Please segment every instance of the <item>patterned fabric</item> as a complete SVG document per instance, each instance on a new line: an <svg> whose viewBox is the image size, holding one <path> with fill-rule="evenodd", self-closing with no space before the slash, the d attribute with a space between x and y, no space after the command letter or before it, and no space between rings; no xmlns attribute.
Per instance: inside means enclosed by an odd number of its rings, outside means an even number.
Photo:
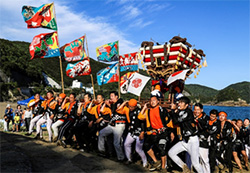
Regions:
<svg viewBox="0 0 250 173"><path fill-rule="evenodd" d="M119 79L118 74L118 63L119 62L115 63L104 69L100 70L97 74L97 79L98 85L101 85L113 82L118 82Z"/></svg>
<svg viewBox="0 0 250 173"><path fill-rule="evenodd" d="M60 56L60 53L58 45L58 39L57 32L54 32L50 33L45 33L38 35L34 37L32 42L29 47L29 50L31 55L31 59L36 58L47 58Z"/></svg>
<svg viewBox="0 0 250 173"><path fill-rule="evenodd" d="M138 63L137 52L134 53L126 54L120 56L119 58L120 66L120 70L121 72L126 71L137 71L138 69Z"/></svg>
<svg viewBox="0 0 250 173"><path fill-rule="evenodd" d="M65 60L69 62L74 61L79 61L87 58L87 57L84 46L85 36L83 36L71 42L66 44L62 47L60 49L61 53L62 53Z"/></svg>
<svg viewBox="0 0 250 173"><path fill-rule="evenodd" d="M51 4L43 4L42 6L38 7L27 6L23 6L22 10L22 14L25 22L27 23L27 27L30 28L40 28L38 27L46 28L50 29L57 30L57 25L53 11L53 3L49 3Z"/></svg>
<svg viewBox="0 0 250 173"><path fill-rule="evenodd" d="M119 50L118 49L118 41L110 43L109 43L102 46L96 48L97 57L98 61L110 62L113 61L118 61Z"/></svg>
<svg viewBox="0 0 250 173"><path fill-rule="evenodd" d="M66 72L67 76L69 76L71 78L78 77L76 76L90 75L91 73L91 69L89 61L89 59L86 59L80 62L76 62L78 63L72 64L68 63L67 67L66 68Z"/></svg>

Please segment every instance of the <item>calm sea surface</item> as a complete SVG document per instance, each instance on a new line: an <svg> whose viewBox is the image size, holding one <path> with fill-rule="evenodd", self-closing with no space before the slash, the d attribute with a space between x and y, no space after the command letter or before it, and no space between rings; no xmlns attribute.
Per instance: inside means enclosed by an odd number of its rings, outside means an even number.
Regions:
<svg viewBox="0 0 250 173"><path fill-rule="evenodd" d="M227 113L228 115L228 119L240 119L244 120L245 118L249 118L250 120L250 107L234 107L218 106L204 106L204 108L203 109L206 114L209 115L209 112L213 109L215 109L219 111L223 111Z"/></svg>

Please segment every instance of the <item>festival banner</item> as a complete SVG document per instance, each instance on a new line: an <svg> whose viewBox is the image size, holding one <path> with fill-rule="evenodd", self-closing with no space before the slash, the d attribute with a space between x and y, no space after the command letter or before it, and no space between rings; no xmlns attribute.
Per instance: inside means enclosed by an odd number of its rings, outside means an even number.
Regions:
<svg viewBox="0 0 250 173"><path fill-rule="evenodd" d="M48 4L43 4L42 6L38 7L27 6L23 6L22 10L22 14L25 22L27 23L27 27L30 28L40 28L38 27L46 28L50 29L57 30L57 25L54 14L53 9L54 4L52 3Z"/></svg>
<svg viewBox="0 0 250 173"><path fill-rule="evenodd" d="M129 72L125 74L121 77L120 86L121 93L124 94L128 93L128 87L130 83L131 80L130 80L133 76L135 72Z"/></svg>
<svg viewBox="0 0 250 173"><path fill-rule="evenodd" d="M185 70L181 70L176 72L169 76L171 77L168 78L167 85L169 85L177 80L182 79L180 80L184 80L186 76L186 73L191 69L187 69Z"/></svg>
<svg viewBox="0 0 250 173"><path fill-rule="evenodd" d="M137 52L128 54L121 55L119 56L120 68L120 70L121 72L126 71L137 71L138 69L138 63Z"/></svg>
<svg viewBox="0 0 250 173"><path fill-rule="evenodd" d="M136 72L130 80L130 83L128 87L128 92L129 92L138 96L140 96L141 92L150 78L150 77L145 76L140 74Z"/></svg>
<svg viewBox="0 0 250 173"><path fill-rule="evenodd" d="M108 67L101 70L97 73L97 79L98 85L101 85L113 82L118 82L119 78L118 73L118 62L117 62L113 64Z"/></svg>
<svg viewBox="0 0 250 173"><path fill-rule="evenodd" d="M57 32L54 32L50 33L46 33L40 34L34 37L29 47L29 50L32 57L31 58L31 59L36 58L48 58L60 56L60 53L58 45L58 39Z"/></svg>
<svg viewBox="0 0 250 173"><path fill-rule="evenodd" d="M109 43L102 46L97 47L96 50L98 62L99 61L109 62L114 61L118 61L119 50L118 49L118 41L110 43Z"/></svg>
<svg viewBox="0 0 250 173"><path fill-rule="evenodd" d="M62 53L65 60L69 62L75 61L79 61L88 58L85 51L84 44L85 40L85 36L83 36L71 42L66 44L62 47L60 48L60 52Z"/></svg>
<svg viewBox="0 0 250 173"><path fill-rule="evenodd" d="M86 59L80 62L78 62L74 64L68 63L68 64L66 68L66 72L67 76L69 76L71 78L78 77L76 76L90 75L91 73L91 69L89 59Z"/></svg>

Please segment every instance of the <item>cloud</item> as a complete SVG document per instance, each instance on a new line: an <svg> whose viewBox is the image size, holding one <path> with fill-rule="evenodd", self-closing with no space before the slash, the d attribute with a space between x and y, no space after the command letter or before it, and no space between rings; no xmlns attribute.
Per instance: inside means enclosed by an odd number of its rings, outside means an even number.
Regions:
<svg viewBox="0 0 250 173"><path fill-rule="evenodd" d="M57 21L59 42L61 46L78 38L85 34L87 35L88 46L89 48L90 56L94 58L96 57L95 48L104 44L118 40L119 40L120 52L121 54L133 52L138 50L139 46L129 40L125 39L127 35L119 30L116 26L111 23L106 22L105 18L97 16L95 17L88 16L83 12L79 14L79 13L74 12L74 10L64 2L59 1L55 1L55 6ZM0 9L1 13L0 20L1 28L0 36L5 39L25 41L31 42L34 36L43 33L53 32L52 30L44 29L27 29L26 24L23 19L21 13L21 9L23 5L29 5L37 7L45 3L50 3L48 0L36 2L29 0L18 1L10 0L7 1L1 2L1 6ZM136 11L134 11L134 15L136 15ZM9 16L7 18L2 16Z"/></svg>
<svg viewBox="0 0 250 173"><path fill-rule="evenodd" d="M135 18L141 14L141 12L137 7L131 6L133 5L127 6L126 5L124 6L123 7L121 11L121 14L126 15L124 16L128 19L132 19Z"/></svg>

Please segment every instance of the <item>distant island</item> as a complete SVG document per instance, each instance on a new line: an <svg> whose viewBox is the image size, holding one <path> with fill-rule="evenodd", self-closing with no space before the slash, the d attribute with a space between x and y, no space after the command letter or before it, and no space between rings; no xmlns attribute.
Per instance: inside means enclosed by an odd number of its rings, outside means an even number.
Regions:
<svg viewBox="0 0 250 173"><path fill-rule="evenodd" d="M11 41L3 39L0 39L0 65L0 86L1 92L0 97L0 101L8 101L12 96L18 99L25 97L21 91L25 89L32 88L33 92L43 92L50 87L48 87L45 82L43 73L45 74L59 84L60 84L61 79L60 75L59 62L58 58L50 58L30 60L29 45L31 43L18 41ZM232 84L221 90L217 90L209 87L195 84L186 84L184 89L183 94L191 98L192 102L200 102L208 105L231 106L249 106L250 100L250 81L243 81L243 82ZM98 86L96 82L96 75L98 71L108 66L108 64L96 61L90 57L90 62L95 85L95 89L98 93L102 93L106 98L108 95L108 91L117 90L117 83L112 83L101 86ZM72 84L72 81L76 79L83 83L84 86L91 87L91 80L89 76L81 76L73 79L66 76L65 70L68 62L62 62L65 88L69 88ZM151 82L148 82L141 95L141 98L150 98ZM121 96L125 99L133 98L134 96L130 94L126 94ZM147 76L147 71L140 70L139 73ZM75 88L74 92L79 93L83 90L76 90ZM122 72L121 75L125 74L127 72ZM61 90L54 89L58 92ZM66 92L70 92L67 89Z"/></svg>

